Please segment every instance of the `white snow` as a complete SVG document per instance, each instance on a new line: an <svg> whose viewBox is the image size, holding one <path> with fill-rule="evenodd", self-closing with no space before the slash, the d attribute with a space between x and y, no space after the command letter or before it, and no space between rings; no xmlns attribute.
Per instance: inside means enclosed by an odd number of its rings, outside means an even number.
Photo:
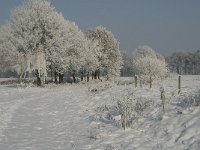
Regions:
<svg viewBox="0 0 200 150"><path fill-rule="evenodd" d="M181 95L178 95L177 84L177 76L171 77L166 80L161 82L153 83L153 89L149 89L149 85L135 88L134 84L126 85L118 85L107 82L102 82L97 85L93 82L84 84L63 85L53 86L49 85L45 88L29 87L24 87L12 85L0 85L0 149L5 150L23 150L27 149L36 150L70 150L74 149L78 150L87 149L109 150L120 149L126 150L141 149L178 149L176 150L189 149L196 150L200 149L200 111L199 107L194 107L180 108L177 106L178 100L186 95L190 95L200 88L200 76L182 76L182 88ZM120 116L114 113L109 117L113 119L105 119L108 108L114 106L117 100L121 98L131 91L135 96L148 98L154 101L155 107L151 108L140 118L134 123L133 128L124 131L120 126ZM159 90L162 85L165 89L167 105L165 114L163 114L160 106L161 103Z"/></svg>

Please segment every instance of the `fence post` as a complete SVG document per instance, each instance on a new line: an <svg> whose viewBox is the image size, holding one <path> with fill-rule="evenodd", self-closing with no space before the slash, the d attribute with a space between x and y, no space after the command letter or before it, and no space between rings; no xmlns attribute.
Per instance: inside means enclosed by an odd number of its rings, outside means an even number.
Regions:
<svg viewBox="0 0 200 150"><path fill-rule="evenodd" d="M152 77L150 75L150 88L152 88Z"/></svg>
<svg viewBox="0 0 200 150"><path fill-rule="evenodd" d="M181 76L179 74L178 79L178 94L180 94L181 90Z"/></svg>
<svg viewBox="0 0 200 150"><path fill-rule="evenodd" d="M163 113L165 113L165 94L164 87L162 87L160 88L161 96L162 103L163 109Z"/></svg>
<svg viewBox="0 0 200 150"><path fill-rule="evenodd" d="M135 87L137 87L137 76L135 74Z"/></svg>

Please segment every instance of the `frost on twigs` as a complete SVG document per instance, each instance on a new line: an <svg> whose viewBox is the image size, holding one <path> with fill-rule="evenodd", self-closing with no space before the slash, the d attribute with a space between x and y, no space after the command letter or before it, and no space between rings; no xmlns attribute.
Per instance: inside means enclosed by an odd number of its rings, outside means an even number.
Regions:
<svg viewBox="0 0 200 150"><path fill-rule="evenodd" d="M135 121L136 123L138 119L143 116L144 111L152 105L152 101L148 100L144 98L137 98L132 95L130 95L122 98L122 99L117 101L117 110L118 112L121 116L121 125L124 130L127 128L131 128L134 123Z"/></svg>
<svg viewBox="0 0 200 150"><path fill-rule="evenodd" d="M153 108L154 104L155 103L151 100L141 97L141 98L133 96L133 94L128 95L118 98L114 99L115 103L111 105L102 105L96 108L95 110L95 114L89 118L93 121L98 122L117 127L122 127L125 131L125 129L134 127L135 122L136 123L138 123L139 120L149 115L149 112L151 112Z"/></svg>
<svg viewBox="0 0 200 150"><path fill-rule="evenodd" d="M192 94L180 96L178 99L178 100L177 104L178 108L188 108L198 106L199 108L200 104L200 90L197 92Z"/></svg>

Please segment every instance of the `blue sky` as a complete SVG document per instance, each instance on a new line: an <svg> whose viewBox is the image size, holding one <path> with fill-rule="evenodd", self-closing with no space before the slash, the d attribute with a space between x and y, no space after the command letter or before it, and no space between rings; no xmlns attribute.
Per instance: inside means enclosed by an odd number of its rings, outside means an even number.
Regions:
<svg viewBox="0 0 200 150"><path fill-rule="evenodd" d="M109 30L113 32L115 36L120 42L120 46L123 51L132 52L138 45L148 45L160 52L164 54L168 54L177 50L195 51L200 48L200 0L52 0L52 3L55 8L64 15L66 19L76 22L77 24L83 31L87 29L95 27L99 25L105 26ZM0 0L0 24L5 23L9 19L10 11L21 4L25 0Z"/></svg>

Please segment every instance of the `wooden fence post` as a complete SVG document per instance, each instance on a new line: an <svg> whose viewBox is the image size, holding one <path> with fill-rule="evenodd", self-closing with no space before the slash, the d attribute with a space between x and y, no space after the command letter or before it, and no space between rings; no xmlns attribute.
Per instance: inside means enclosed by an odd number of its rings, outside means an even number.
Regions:
<svg viewBox="0 0 200 150"><path fill-rule="evenodd" d="M164 87L162 87L160 88L161 96L162 103L163 109L163 113L165 113L165 92Z"/></svg>
<svg viewBox="0 0 200 150"><path fill-rule="evenodd" d="M135 87L137 87L137 76L135 74Z"/></svg>
<svg viewBox="0 0 200 150"><path fill-rule="evenodd" d="M178 94L180 94L181 90L181 76L179 74L178 81Z"/></svg>

